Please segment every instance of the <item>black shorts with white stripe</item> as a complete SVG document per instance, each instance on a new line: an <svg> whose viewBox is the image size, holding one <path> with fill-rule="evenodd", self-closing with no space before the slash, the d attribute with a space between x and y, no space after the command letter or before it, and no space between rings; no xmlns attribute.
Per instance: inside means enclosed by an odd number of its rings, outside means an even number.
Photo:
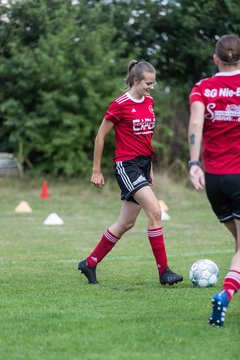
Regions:
<svg viewBox="0 0 240 360"><path fill-rule="evenodd" d="M133 159L126 161L122 161L116 162L114 166L115 170L115 175L118 183L121 190L121 200L133 201L133 202L137 203L133 197L134 193L143 187L147 186L149 185L151 165L151 157L144 156L140 156Z"/></svg>

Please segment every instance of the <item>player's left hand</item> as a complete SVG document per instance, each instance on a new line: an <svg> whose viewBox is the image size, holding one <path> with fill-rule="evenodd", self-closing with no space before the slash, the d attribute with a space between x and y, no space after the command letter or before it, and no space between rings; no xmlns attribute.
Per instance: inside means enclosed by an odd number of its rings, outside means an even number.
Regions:
<svg viewBox="0 0 240 360"><path fill-rule="evenodd" d="M154 186L155 182L155 178L153 173L151 170L149 181L149 186Z"/></svg>

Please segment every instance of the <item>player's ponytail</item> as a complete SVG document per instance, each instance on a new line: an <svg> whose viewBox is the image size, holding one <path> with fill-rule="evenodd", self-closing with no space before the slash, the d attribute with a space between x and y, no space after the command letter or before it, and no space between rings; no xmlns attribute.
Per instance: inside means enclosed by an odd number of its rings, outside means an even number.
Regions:
<svg viewBox="0 0 240 360"><path fill-rule="evenodd" d="M144 61L139 62L136 60L131 60L128 65L128 69L127 76L125 81L126 85L130 88L133 86L134 82L134 78L138 78L136 79L141 80L144 78L144 74L142 73L147 72L156 73L156 71L154 67L148 62Z"/></svg>

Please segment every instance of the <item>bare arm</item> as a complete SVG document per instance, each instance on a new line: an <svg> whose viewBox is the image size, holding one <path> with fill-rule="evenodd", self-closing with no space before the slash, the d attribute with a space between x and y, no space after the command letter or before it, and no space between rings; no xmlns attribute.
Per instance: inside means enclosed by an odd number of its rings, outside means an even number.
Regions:
<svg viewBox="0 0 240 360"><path fill-rule="evenodd" d="M107 136L114 126L114 124L110 121L106 121L104 118L99 128L97 135L95 139L94 152L93 167L93 171L91 179L92 184L98 188L102 188L103 187L105 183L104 178L101 172L101 162L104 146L106 136Z"/></svg>
<svg viewBox="0 0 240 360"><path fill-rule="evenodd" d="M188 131L188 137L190 156L191 161L199 161L201 152L202 136L204 121L204 113L205 107L201 102L197 101L191 105L191 113ZM190 175L191 181L196 190L204 189L205 183L204 173L200 166L196 165L192 165L190 169Z"/></svg>

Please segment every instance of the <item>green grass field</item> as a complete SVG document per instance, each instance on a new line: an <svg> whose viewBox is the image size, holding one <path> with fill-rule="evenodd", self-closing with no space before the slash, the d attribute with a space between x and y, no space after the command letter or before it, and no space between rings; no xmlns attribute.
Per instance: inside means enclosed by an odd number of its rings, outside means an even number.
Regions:
<svg viewBox="0 0 240 360"><path fill-rule="evenodd" d="M231 301L223 330L211 327L206 323L211 310L210 300L212 295L220 289L234 250L234 244L230 234L215 218L204 194L176 184L163 176L157 180L156 195L167 203L171 220L163 222L170 268L184 275L184 281L172 287L160 287L154 260L146 234L147 221L144 212L140 214L135 228L129 231L100 265L97 273L100 284L96 286L88 285L86 280L77 270L78 261L87 256L96 244L103 232L117 217L120 205L119 192L116 186L108 183L103 191L94 190L90 184L80 181L59 182L49 181L50 198L44 200L40 198L42 179L36 181L0 179L0 275L1 298L0 305L0 360L7 360L99 360L162 360L212 360L218 358L230 360L239 359L239 344L236 336L240 328L239 294ZM220 269L220 278L216 287L206 289L194 288L187 276L192 262L201 258L208 258L216 262ZM55 212L65 221L63 226L44 226L43 221L51 212ZM26 200L33 210L32 214L18 214L13 211L21 200Z"/></svg>

